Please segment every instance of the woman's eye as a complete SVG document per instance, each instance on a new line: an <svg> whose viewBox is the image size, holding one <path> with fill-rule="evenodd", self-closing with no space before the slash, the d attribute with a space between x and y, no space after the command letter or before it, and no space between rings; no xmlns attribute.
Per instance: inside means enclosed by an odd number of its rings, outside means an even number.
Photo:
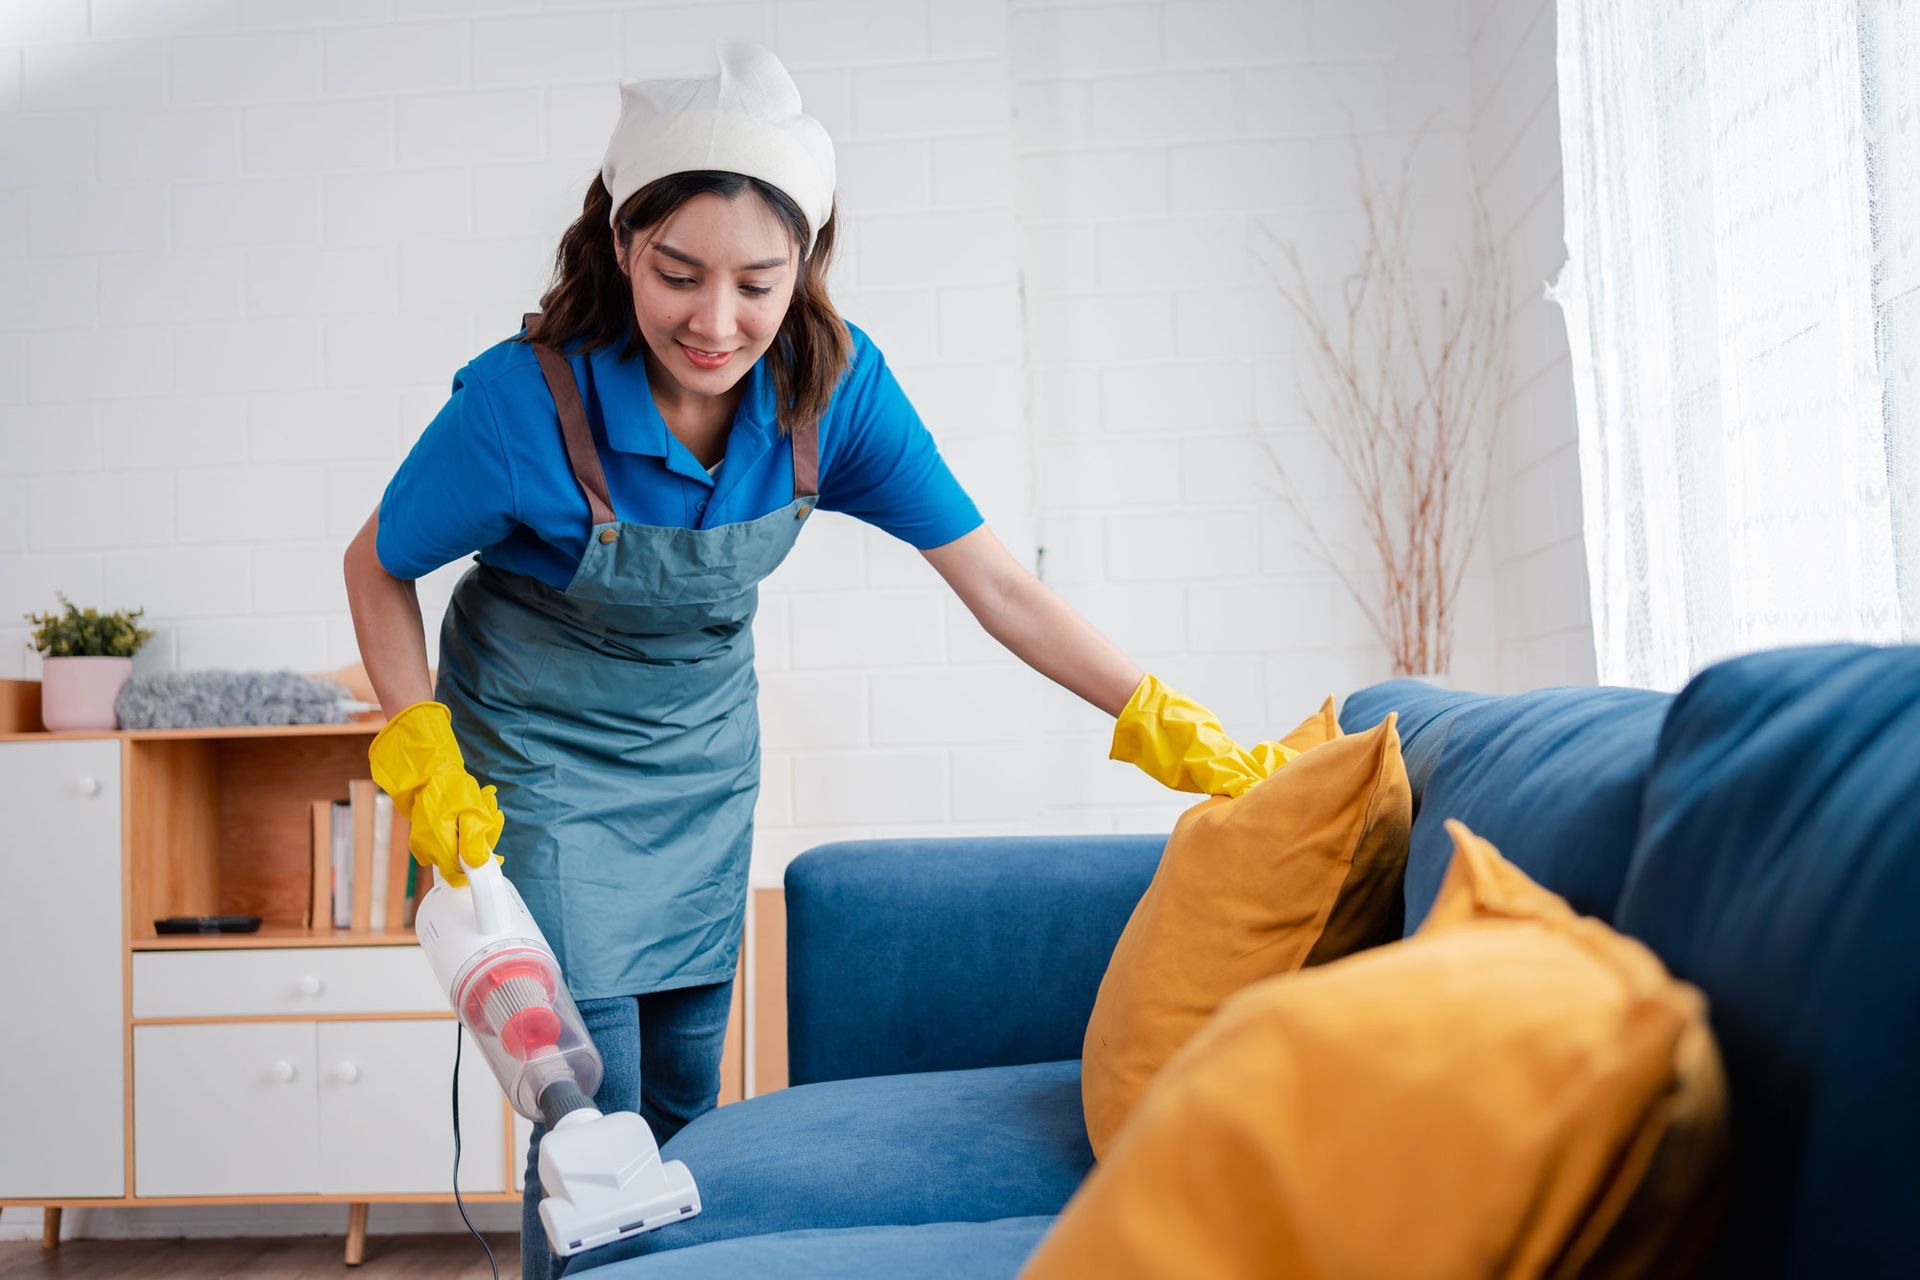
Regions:
<svg viewBox="0 0 1920 1280"><path fill-rule="evenodd" d="M678 289L684 289L696 286L697 281L690 277L657 271L656 273L668 286ZM745 294L754 297L764 297L772 292L771 286L758 286L744 285L740 287Z"/></svg>

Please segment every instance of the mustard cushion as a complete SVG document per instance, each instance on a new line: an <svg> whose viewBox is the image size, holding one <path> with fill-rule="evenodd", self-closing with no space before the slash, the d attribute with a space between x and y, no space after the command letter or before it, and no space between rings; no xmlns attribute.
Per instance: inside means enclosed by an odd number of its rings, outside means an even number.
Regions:
<svg viewBox="0 0 1920 1280"><path fill-rule="evenodd" d="M1340 737L1331 701L1281 742L1302 753L1237 798L1212 797L1181 815L1153 880L1128 921L1103 978L1083 1044L1082 1099L1089 1141L1097 1156L1103 1152L1156 1072L1230 995L1261 979L1339 957L1399 935L1398 903L1411 819L1411 798L1393 717L1365 733Z"/></svg>
<svg viewBox="0 0 1920 1280"><path fill-rule="evenodd" d="M1487 1277L1683 1273L1711 1236L1725 1152L1725 1084L1699 992L1671 978L1651 951L1567 907L1454 822L1455 855L1431 916L1415 936L1317 969L1267 980L1239 994L1170 1062L1023 1271L1025 1277Z"/></svg>
<svg viewBox="0 0 1920 1280"><path fill-rule="evenodd" d="M1316 712L1279 740L1281 746L1295 753L1301 753L1343 736L1337 713L1334 697L1328 696Z"/></svg>

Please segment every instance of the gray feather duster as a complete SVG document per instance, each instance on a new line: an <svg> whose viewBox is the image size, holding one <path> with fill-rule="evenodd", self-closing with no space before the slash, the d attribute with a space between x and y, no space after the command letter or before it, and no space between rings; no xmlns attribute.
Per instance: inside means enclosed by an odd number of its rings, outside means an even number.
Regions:
<svg viewBox="0 0 1920 1280"><path fill-rule="evenodd" d="M115 709L122 729L137 729L344 723L351 717L344 704L353 697L344 685L287 671L258 672L203 670L141 676L130 679L117 697Z"/></svg>

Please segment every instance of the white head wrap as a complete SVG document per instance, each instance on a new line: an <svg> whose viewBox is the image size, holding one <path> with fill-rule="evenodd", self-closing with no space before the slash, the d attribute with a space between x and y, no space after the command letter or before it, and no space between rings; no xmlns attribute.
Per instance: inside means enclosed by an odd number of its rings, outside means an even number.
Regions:
<svg viewBox="0 0 1920 1280"><path fill-rule="evenodd" d="M612 223L626 200L649 183L667 175L698 170L730 171L764 181L791 197L806 218L810 231L808 250L831 213L836 174L832 144L823 125L802 111L799 92L786 68L771 51L751 43L717 43L719 71L713 78L645 80L621 84L622 112L611 137L601 171L613 203Z"/></svg>

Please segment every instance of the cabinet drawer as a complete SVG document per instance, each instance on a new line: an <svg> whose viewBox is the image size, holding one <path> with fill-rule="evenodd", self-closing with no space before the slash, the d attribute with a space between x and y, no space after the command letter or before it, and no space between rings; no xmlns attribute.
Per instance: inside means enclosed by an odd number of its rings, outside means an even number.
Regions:
<svg viewBox="0 0 1920 1280"><path fill-rule="evenodd" d="M133 956L133 1014L136 1018L375 1013L439 1013L448 1007L422 952L415 946L355 946L351 947L139 952Z"/></svg>
<svg viewBox="0 0 1920 1280"><path fill-rule="evenodd" d="M270 1022L253 1024L144 1026L134 1031L135 1194L140 1196L280 1194L312 1193L318 1188L314 1026L309 1022Z"/></svg>
<svg viewBox="0 0 1920 1280"><path fill-rule="evenodd" d="M455 1025L450 1019L427 1022L390 1020L369 1022L323 1022L316 1026L321 1191L327 1193L450 1193L454 1151L449 1082L453 1065ZM469 1038L461 1057L459 1082L461 1142L460 1187L464 1194L505 1190L504 1151L506 1102L483 1057Z"/></svg>

